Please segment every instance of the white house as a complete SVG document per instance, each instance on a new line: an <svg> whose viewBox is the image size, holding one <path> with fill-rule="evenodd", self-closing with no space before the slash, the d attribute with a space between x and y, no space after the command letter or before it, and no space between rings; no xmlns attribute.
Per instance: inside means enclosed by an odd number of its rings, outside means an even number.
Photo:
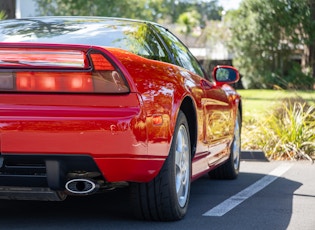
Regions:
<svg viewBox="0 0 315 230"><path fill-rule="evenodd" d="M21 18L28 17L37 16L36 13L36 1L32 0L16 0L16 18Z"/></svg>

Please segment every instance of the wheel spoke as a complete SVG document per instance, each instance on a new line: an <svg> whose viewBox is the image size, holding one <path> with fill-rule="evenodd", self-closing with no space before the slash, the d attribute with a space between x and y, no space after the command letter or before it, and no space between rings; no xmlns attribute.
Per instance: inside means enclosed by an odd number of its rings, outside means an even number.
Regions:
<svg viewBox="0 0 315 230"><path fill-rule="evenodd" d="M185 126L181 125L179 129L176 141L175 164L175 176L176 190L179 204L182 208L184 206L187 200L189 190L190 176L190 170L189 163L190 165L189 156L189 150L188 135Z"/></svg>
<svg viewBox="0 0 315 230"><path fill-rule="evenodd" d="M237 169L239 164L240 156L240 129L238 121L237 123L236 121L234 135L233 150L232 155L233 153L233 160L234 168Z"/></svg>

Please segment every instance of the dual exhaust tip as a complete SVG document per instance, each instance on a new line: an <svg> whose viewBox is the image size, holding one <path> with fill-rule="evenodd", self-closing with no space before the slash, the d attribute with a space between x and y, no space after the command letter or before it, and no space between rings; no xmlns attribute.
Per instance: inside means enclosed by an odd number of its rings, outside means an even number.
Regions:
<svg viewBox="0 0 315 230"><path fill-rule="evenodd" d="M96 183L92 180L91 179L79 178L75 178L77 179L72 179L67 182L65 186L66 190L70 193L76 195L88 195L94 193L98 191L100 187L100 185Z"/></svg>

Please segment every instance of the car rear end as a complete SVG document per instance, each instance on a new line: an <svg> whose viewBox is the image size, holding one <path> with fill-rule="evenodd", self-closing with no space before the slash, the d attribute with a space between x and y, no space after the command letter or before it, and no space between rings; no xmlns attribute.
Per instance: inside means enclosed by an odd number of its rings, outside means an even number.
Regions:
<svg viewBox="0 0 315 230"><path fill-rule="evenodd" d="M0 193L0 197L11 199L30 199L63 200L63 192L80 195L90 194L100 189L110 189L124 185L129 181L149 181L156 175L164 160L147 158L145 115L141 107L141 99L133 87L128 73L112 54L103 48L80 45L61 45L26 43L1 43L0 52Z"/></svg>

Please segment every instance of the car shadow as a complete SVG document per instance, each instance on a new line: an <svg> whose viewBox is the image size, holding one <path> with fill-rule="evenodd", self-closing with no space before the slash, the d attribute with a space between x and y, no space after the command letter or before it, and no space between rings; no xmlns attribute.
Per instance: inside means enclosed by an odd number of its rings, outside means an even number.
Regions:
<svg viewBox="0 0 315 230"><path fill-rule="evenodd" d="M301 183L280 177L273 182L272 186L268 186L233 209L221 217L216 217L202 216L205 212L221 203L225 200L241 191L265 176L264 174L252 173L242 173L241 171L237 180L211 180L205 175L192 183L190 201L187 215L183 220L172 222L156 222L134 220L132 210L129 204L129 196L128 189L122 189L115 191L83 197L68 197L65 201L59 202L27 201L15 201L1 200L0 219L0 229L111 229L182 229L209 229L205 226L212 226L211 229L273 229L282 230L286 229L290 221L292 213L292 203L294 191L300 187Z"/></svg>
<svg viewBox="0 0 315 230"><path fill-rule="evenodd" d="M291 219L293 211L293 199L294 193L302 184L296 181L289 180L280 176L274 181L260 191L259 191L222 216L204 216L212 226L224 226L224 228L218 228L223 229L262 230L269 229L285 230L287 229ZM202 215L231 197L245 189L265 176L264 174L248 173L242 173L241 171L237 180L211 180L206 176L203 177L193 182L191 193L190 208L187 215L190 216L195 214ZM200 209L204 211L200 214Z"/></svg>

